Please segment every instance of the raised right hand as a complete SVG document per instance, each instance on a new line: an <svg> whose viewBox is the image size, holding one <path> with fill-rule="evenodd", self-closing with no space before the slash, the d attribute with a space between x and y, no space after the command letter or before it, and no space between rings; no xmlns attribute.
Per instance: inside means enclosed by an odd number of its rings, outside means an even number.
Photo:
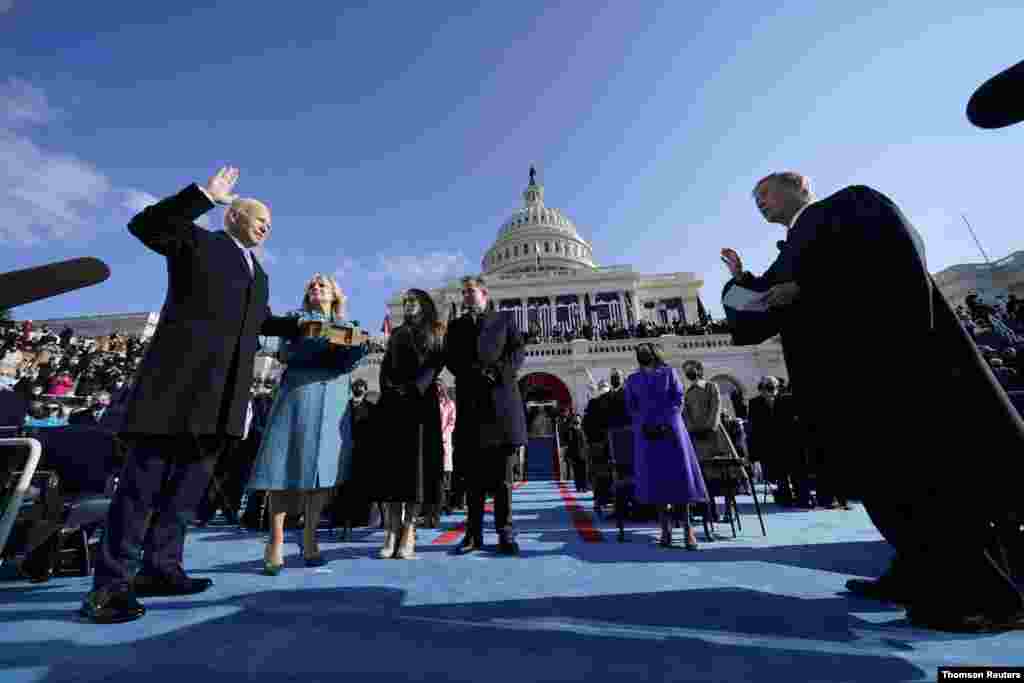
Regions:
<svg viewBox="0 0 1024 683"><path fill-rule="evenodd" d="M742 262L737 252L730 248L725 248L721 250L721 260L728 267L731 274L735 278L743 273Z"/></svg>
<svg viewBox="0 0 1024 683"><path fill-rule="evenodd" d="M215 203L223 205L230 205L238 196L232 192L238 180L239 174L239 170L233 167L225 166L210 178L206 187L207 192Z"/></svg>

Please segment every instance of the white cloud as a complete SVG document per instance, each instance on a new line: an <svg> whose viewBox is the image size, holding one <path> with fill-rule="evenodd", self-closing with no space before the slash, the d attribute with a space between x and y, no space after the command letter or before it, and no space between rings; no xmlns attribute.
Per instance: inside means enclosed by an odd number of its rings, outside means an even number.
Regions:
<svg viewBox="0 0 1024 683"><path fill-rule="evenodd" d="M52 106L42 90L25 81L10 77L7 82L0 85L0 127L11 129L19 128L24 126L41 125L51 122L61 115L62 111ZM0 13L3 10L2 0L0 0Z"/></svg>
<svg viewBox="0 0 1024 683"><path fill-rule="evenodd" d="M148 192L133 189L124 191L124 198L121 205L135 213L141 212L144 209L158 202L159 198Z"/></svg>
<svg viewBox="0 0 1024 683"><path fill-rule="evenodd" d="M44 148L33 141L25 129L43 126L63 115L63 111L53 106L43 90L25 81L12 78L0 85L0 239L12 245L29 246L52 240L69 239L92 232L95 224L111 213L125 209L135 213L159 200L154 194L134 188L115 188L111 179L93 164L70 153ZM12 2L0 0L0 12L10 9ZM210 226L209 218L205 215L196 222L204 226Z"/></svg>
<svg viewBox="0 0 1024 683"><path fill-rule="evenodd" d="M377 269L369 274L370 278L378 280L389 280L402 284L428 286L435 285L452 278L462 275L470 270L470 263L462 252L431 252L423 255L378 255L379 265Z"/></svg>
<svg viewBox="0 0 1024 683"><path fill-rule="evenodd" d="M100 207L112 187L109 179L92 165L71 155L57 153L42 149L26 137L0 128L0 238L21 245L32 245L44 240L66 238L87 226L83 210Z"/></svg>

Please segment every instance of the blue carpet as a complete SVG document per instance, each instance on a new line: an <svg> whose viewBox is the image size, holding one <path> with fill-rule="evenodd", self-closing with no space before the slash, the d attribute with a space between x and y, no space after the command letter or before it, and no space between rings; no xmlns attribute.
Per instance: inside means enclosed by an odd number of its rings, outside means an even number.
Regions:
<svg viewBox="0 0 1024 683"><path fill-rule="evenodd" d="M225 526L191 531L185 551L189 573L214 578L214 588L196 597L146 599L148 615L140 621L110 627L79 623L75 613L91 579L62 577L40 587L19 582L0 586L0 682L78 682L251 681L271 683L294 681L425 681L902 681L935 680L938 665L1024 665L1024 633L968 637L909 628L902 610L846 595L843 582L854 576L876 577L887 565L891 553L862 510L790 512L766 505L767 537L762 537L748 497L740 501L745 527L738 539L702 544L698 553L656 547L654 525L628 524L628 543L616 543L613 521L594 521L603 532L600 542L585 542L573 522L557 481L530 482L514 494L514 517L523 551L518 559L485 552L464 558L450 555L455 543L433 544L445 531L419 531L417 561L376 560L383 532L357 529L353 542L339 543L330 530L320 532L326 568L304 569L295 543L286 547L286 570L277 577L261 576L263 536ZM449 530L463 518L452 515L441 522ZM578 498L584 510L593 510L589 493Z"/></svg>

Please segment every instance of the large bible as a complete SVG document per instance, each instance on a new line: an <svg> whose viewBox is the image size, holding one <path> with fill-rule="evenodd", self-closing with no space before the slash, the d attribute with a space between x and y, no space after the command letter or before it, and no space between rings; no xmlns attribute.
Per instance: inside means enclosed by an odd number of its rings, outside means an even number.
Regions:
<svg viewBox="0 0 1024 683"><path fill-rule="evenodd" d="M303 337L325 337L330 345L344 347L359 346L367 342L369 337L362 329L352 324L340 323L330 323L318 320L305 320L300 322L300 329Z"/></svg>

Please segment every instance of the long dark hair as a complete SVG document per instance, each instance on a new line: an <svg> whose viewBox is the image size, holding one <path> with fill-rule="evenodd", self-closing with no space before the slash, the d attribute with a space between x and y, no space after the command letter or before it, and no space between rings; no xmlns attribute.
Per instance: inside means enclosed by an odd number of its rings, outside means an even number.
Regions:
<svg viewBox="0 0 1024 683"><path fill-rule="evenodd" d="M406 322L402 324L408 326L413 335L413 340L421 353L439 347L443 341L445 326L440 320L436 306L432 298L426 291L418 289L408 289L405 296L414 296L420 301L421 314L417 322Z"/></svg>

